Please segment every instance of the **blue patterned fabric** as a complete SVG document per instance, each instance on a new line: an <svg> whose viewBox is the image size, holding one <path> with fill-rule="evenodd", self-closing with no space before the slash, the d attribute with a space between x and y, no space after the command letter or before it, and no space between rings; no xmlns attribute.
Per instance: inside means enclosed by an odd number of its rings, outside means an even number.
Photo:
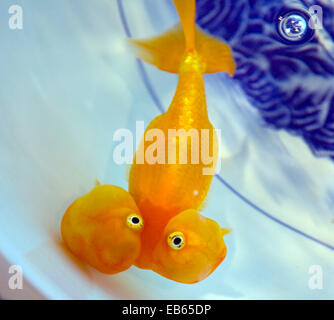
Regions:
<svg viewBox="0 0 334 320"><path fill-rule="evenodd" d="M231 45L237 65L237 70L235 76L248 96L251 102L258 110L266 124L276 129L284 129L303 138L316 156L334 158L334 54L332 50L334 35L334 1L331 6L329 1L297 1L233 0L197 0L197 24L210 33L224 39ZM318 5L322 7L323 21L323 29L315 30L308 26L307 35L301 40L297 42L286 40L279 33L279 17L288 12L305 15L308 21L312 12L309 8L313 5ZM331 41L322 41L324 32Z"/></svg>

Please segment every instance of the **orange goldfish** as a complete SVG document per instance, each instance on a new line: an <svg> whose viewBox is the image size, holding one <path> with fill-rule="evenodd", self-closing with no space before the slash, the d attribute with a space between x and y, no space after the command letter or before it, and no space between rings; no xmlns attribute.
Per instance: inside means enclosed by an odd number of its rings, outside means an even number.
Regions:
<svg viewBox="0 0 334 320"><path fill-rule="evenodd" d="M125 270L132 266L135 260L139 256L141 246L140 233L143 226L143 220L134 201L127 191L119 187L111 185L98 185L92 191L74 201L65 212L61 224L61 232L63 238L70 251L80 259L101 272L111 274L117 273Z"/></svg>
<svg viewBox="0 0 334 320"><path fill-rule="evenodd" d="M136 267L153 270L166 277L176 281L187 283L197 282L208 276L219 264L224 259L226 252L223 235L227 233L227 229L221 229L217 223L198 214L207 195L213 176L214 170L209 174L203 174L205 169L215 168L217 160L218 148L216 133L208 117L205 94L203 74L225 71L232 75L235 67L230 48L224 43L212 37L195 27L195 0L173 0L181 21L181 26L176 26L157 37L145 40L133 40L132 44L139 58L167 72L178 73L179 78L175 94L168 110L151 121L139 146L129 173L129 191L136 203L145 222L141 235L141 251L135 262ZM180 148L181 140L179 135L170 136L171 129L198 133L198 141L202 141L204 131L209 132L209 138L205 144L193 143L193 137L186 138L185 148ZM171 145L177 148L172 158L179 159L185 154L196 157L197 163L170 162ZM212 161L208 163L198 157L205 151L212 150ZM164 134L162 140L157 134L155 143L149 143L154 137L146 138L154 129ZM165 151L157 156L155 164L149 157L154 158L160 147ZM154 152L152 145L160 143ZM144 156L144 161L137 161Z"/></svg>
<svg viewBox="0 0 334 320"><path fill-rule="evenodd" d="M212 273L226 256L226 248L223 237L229 230L220 228L216 222L199 214L209 189L214 172L205 175L205 169L214 169L217 161L218 145L214 129L208 118L204 87L203 74L225 71L232 76L235 66L229 47L224 43L195 28L195 0L173 0L180 17L182 28L178 25L157 38L146 40L134 40L132 43L138 53L139 57L165 71L178 73L179 79L175 95L167 112L155 118L146 129L145 136L153 129L157 129L163 135L162 144L163 154L158 157L160 161L153 162L145 156L150 153L154 161L156 151L144 138L138 148L129 176L129 193L120 187L109 185L98 185L90 192L74 201L65 212L61 225L62 236L69 249L80 259L103 273L113 274L126 270L133 264L141 268L150 269L169 279L184 283L194 283L202 280ZM170 129L178 130L193 131L200 141L206 130L210 133L206 143L198 145L186 136L185 147L181 149L182 139L179 135L169 136ZM185 163L178 161L185 154L194 157L197 162ZM212 155L209 162L197 156L211 150ZM176 147L170 161L170 145ZM136 161L144 155L144 162Z"/></svg>

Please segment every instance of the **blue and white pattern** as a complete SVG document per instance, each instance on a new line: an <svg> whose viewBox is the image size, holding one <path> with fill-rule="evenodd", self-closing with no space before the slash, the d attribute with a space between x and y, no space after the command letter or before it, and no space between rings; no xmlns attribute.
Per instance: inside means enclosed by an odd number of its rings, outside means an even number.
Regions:
<svg viewBox="0 0 334 320"><path fill-rule="evenodd" d="M284 129L303 138L316 156L334 158L334 52L333 48L334 28L333 18L334 14L334 1L287 1L279 0L275 1L257 0L198 0L197 23L204 29L214 35L221 37L231 45L237 65L235 77L239 82L242 88L247 94L251 102L258 110L266 124L276 129ZM280 36L279 20L285 17L291 13L305 18L307 30L298 42ZM322 12L323 29L310 28L309 20L316 9L319 24L321 22L321 8ZM321 7L310 7L316 5Z"/></svg>

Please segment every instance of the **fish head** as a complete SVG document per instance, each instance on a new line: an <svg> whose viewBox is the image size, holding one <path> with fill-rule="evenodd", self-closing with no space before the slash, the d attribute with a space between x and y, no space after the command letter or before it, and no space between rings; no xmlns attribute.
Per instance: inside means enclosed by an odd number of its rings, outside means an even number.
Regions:
<svg viewBox="0 0 334 320"><path fill-rule="evenodd" d="M159 242L158 242L153 255L153 266L152 270L169 279L183 283L195 283L201 281L211 274L224 259L226 255L226 246L223 237L227 232L223 229L213 220L200 215L195 209L190 209L180 213L172 218L166 226Z"/></svg>

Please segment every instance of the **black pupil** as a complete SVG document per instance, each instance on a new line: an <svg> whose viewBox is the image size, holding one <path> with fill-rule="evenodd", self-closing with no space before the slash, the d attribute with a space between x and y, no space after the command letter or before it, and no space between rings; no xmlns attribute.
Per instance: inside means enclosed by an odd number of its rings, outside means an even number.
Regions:
<svg viewBox="0 0 334 320"><path fill-rule="evenodd" d="M132 223L134 224L138 224L140 221L138 217L132 217Z"/></svg>
<svg viewBox="0 0 334 320"><path fill-rule="evenodd" d="M175 245L180 245L180 244L182 241L180 237L178 237L174 238L174 242L173 240L174 244Z"/></svg>

